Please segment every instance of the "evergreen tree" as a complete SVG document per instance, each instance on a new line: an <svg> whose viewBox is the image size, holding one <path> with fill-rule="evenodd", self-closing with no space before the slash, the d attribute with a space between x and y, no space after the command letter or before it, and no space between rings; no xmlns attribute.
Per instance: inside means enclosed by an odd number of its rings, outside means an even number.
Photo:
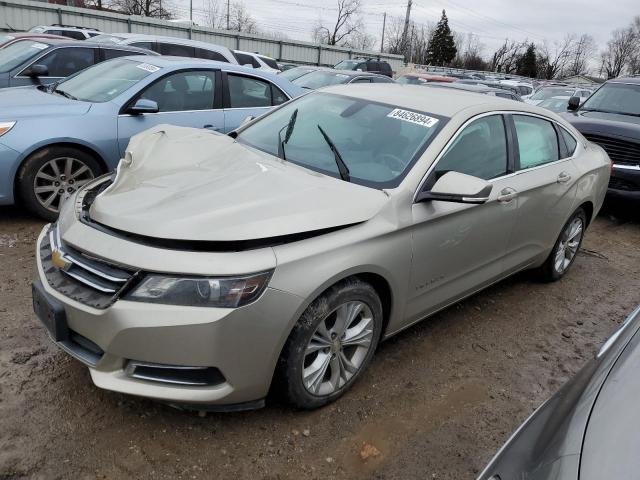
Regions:
<svg viewBox="0 0 640 480"><path fill-rule="evenodd" d="M449 26L445 10L442 10L442 16L435 29L431 37L427 54L427 60L429 64L443 66L451 63L457 54L457 50L452 33Z"/></svg>
<svg viewBox="0 0 640 480"><path fill-rule="evenodd" d="M516 73L519 75L533 78L537 78L537 57L535 49L535 45L532 43L528 45L528 46L525 52L517 59L516 66Z"/></svg>

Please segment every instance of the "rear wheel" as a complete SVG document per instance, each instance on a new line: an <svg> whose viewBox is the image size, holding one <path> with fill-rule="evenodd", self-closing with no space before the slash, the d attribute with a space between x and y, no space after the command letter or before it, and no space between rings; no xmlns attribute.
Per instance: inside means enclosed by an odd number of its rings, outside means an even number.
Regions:
<svg viewBox="0 0 640 480"><path fill-rule="evenodd" d="M570 267L575 259L580 248L586 227L586 215L583 209L579 208L571 217L564 226L551 253L540 269L541 276L544 281L554 281L563 277Z"/></svg>
<svg viewBox="0 0 640 480"><path fill-rule="evenodd" d="M20 197L27 208L35 214L49 221L53 221L57 218L62 201L68 197L80 187L102 173L102 169L99 163L94 157L83 151L72 147L53 146L44 148L28 157L19 170L17 180L17 186Z"/></svg>
<svg viewBox="0 0 640 480"><path fill-rule="evenodd" d="M382 329L382 308L380 300L372 286L358 279L349 279L332 287L307 308L292 331L283 351L278 368L278 380L288 402L299 408L310 409L319 407L331 402L348 390L368 365L375 351Z"/></svg>

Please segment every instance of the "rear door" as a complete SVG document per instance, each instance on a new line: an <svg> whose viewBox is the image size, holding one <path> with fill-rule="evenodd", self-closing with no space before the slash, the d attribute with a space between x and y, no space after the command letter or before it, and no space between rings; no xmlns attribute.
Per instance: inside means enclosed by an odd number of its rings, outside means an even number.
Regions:
<svg viewBox="0 0 640 480"><path fill-rule="evenodd" d="M118 147L122 156L131 136L156 125L165 124L198 128L206 128L217 131L224 131L224 112L222 108L220 70L203 70L196 69L173 72L158 79L130 100L125 106L118 117ZM133 115L126 113L126 108L142 98L154 101L158 104L159 112L139 115Z"/></svg>
<svg viewBox="0 0 640 480"><path fill-rule="evenodd" d="M283 103L290 98L274 84L265 79L249 75L231 72L223 72L223 94L225 127L223 132L227 133L237 128L249 116L257 117L269 111L272 107Z"/></svg>
<svg viewBox="0 0 640 480"><path fill-rule="evenodd" d="M518 199L518 220L510 241L508 258L505 260L508 271L518 269L538 260L552 249L564 223L568 220L575 197L578 172L572 160L573 150L569 151L564 140L557 135L560 127L546 118L524 113L509 115L509 122L514 134L516 149L516 172L513 176L512 187L516 190Z"/></svg>
<svg viewBox="0 0 640 480"><path fill-rule="evenodd" d="M19 73L10 80L10 86L22 86L38 84L49 84L76 73L99 62L99 49L88 47L68 47L54 48L44 55L35 60L30 62L28 66L21 68ZM28 68L35 64L47 66L48 70L48 75L34 79L28 76L21 74Z"/></svg>

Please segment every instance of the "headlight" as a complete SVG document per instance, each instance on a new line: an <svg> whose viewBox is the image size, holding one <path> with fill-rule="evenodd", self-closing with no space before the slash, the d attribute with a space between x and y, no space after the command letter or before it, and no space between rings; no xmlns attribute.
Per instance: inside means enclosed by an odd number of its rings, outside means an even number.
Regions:
<svg viewBox="0 0 640 480"><path fill-rule="evenodd" d="M257 299L265 289L271 276L271 271L246 276L213 278L199 277L176 277L151 274L147 276L129 293L123 298L133 301L178 305L229 308L234 308L249 304Z"/></svg>
<svg viewBox="0 0 640 480"><path fill-rule="evenodd" d="M14 121L12 122L0 122L0 136L4 135L6 133L13 128L13 126L17 123Z"/></svg>

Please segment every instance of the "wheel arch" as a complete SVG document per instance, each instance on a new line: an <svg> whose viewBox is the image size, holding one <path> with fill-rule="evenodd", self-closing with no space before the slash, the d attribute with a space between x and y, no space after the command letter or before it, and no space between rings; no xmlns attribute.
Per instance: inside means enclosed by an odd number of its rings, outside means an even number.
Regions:
<svg viewBox="0 0 640 480"><path fill-rule="evenodd" d="M586 217L587 225L585 226L589 226L592 223L594 211L594 204L589 200L587 200L580 204L576 209L582 208L584 210Z"/></svg>

